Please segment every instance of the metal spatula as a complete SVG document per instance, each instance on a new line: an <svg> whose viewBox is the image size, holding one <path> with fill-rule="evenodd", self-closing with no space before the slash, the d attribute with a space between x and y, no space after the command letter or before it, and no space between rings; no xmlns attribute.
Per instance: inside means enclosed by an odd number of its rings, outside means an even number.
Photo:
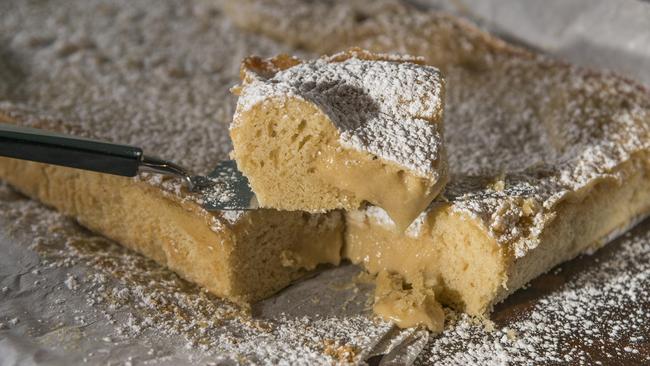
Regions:
<svg viewBox="0 0 650 366"><path fill-rule="evenodd" d="M257 200L246 178L238 170L235 162L231 160L220 162L208 176L196 176L173 162L145 155L141 148L55 133L48 131L5 124L0 124L0 156L51 164L129 177L135 176L141 172L150 172L179 178L183 180L189 191L200 194L203 207L208 210L245 210L258 208Z"/></svg>

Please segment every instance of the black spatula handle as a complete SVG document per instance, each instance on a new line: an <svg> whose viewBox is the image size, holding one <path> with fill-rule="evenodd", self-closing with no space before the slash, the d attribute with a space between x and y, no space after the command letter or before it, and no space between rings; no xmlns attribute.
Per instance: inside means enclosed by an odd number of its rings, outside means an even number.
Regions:
<svg viewBox="0 0 650 366"><path fill-rule="evenodd" d="M23 127L0 123L0 156L8 157L76 168L111 174L131 177L137 175L143 156L142 149L136 147L59 134L43 130Z"/></svg>

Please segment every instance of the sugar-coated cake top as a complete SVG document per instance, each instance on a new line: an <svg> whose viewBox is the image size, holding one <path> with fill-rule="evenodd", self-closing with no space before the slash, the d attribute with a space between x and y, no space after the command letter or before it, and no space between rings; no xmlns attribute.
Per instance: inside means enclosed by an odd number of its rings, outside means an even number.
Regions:
<svg viewBox="0 0 650 366"><path fill-rule="evenodd" d="M437 178L437 164L443 153L442 116L444 99L444 81L441 74L436 68L409 62L413 59L387 55L373 55L360 50L353 50L329 57L303 62L293 59L296 64L271 74L244 69L244 83L241 89L235 118L233 123L237 123L237 115L259 103L280 98L300 98L315 104L329 117L340 133L340 144L345 147L368 152L383 159L405 167L421 176Z"/></svg>

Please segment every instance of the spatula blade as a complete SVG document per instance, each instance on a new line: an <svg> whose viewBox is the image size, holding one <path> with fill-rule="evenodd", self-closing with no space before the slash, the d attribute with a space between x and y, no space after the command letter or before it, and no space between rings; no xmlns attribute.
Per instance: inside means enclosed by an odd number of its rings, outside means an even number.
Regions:
<svg viewBox="0 0 650 366"><path fill-rule="evenodd" d="M211 173L206 177L199 176L191 177L195 186L195 190L202 195L203 207L208 211L231 210L250 210L259 208L258 202L254 193L251 188L247 178L238 170L235 160L227 160L219 163Z"/></svg>

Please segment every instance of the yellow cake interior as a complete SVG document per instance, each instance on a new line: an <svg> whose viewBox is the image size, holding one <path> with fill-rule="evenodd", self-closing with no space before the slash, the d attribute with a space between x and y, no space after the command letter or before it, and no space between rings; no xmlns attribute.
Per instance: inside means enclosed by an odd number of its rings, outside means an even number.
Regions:
<svg viewBox="0 0 650 366"><path fill-rule="evenodd" d="M448 201L438 202L405 231L401 232L441 189L445 179L434 182L366 152L344 148L329 117L313 103L293 97L270 99L242 112L231 132L237 160L264 205L291 210L325 211L347 209L345 234L340 211L323 214L266 210L238 214L231 221L225 214L207 213L185 195L164 189L144 177L129 179L0 158L0 177L24 193L71 216L85 226L151 258L215 294L242 303L268 297L321 263L337 264L344 257L379 276L376 310L388 318L398 312L397 322L407 317L409 309L397 304L425 305L414 323L424 324L435 300L475 315L486 315L493 305L538 275L586 250L594 249L650 211L649 100L647 90L617 76L574 67L508 44L455 17L399 5L366 9L360 22L343 2L320 13L294 11L287 4L273 3L281 10L261 12L257 1L228 2L225 10L239 26L319 54L329 54L358 44L379 52L397 52L423 56L425 62L443 70L448 83L445 119L452 184L463 183L470 187ZM211 28L206 45L221 40L226 51L215 55L194 53L195 43L184 49L189 65L216 64L213 74L196 69L179 70L172 57L143 61L140 45L123 44L124 36L110 39L119 46L82 48L72 57L51 58L57 51L21 50L31 65L16 99L3 103L52 108L54 113L47 129L114 141L136 143L157 154L168 152L203 173L227 154L215 145L228 146L227 135L215 120L228 120L231 112L218 114L211 105L226 98L212 76L235 65L232 59L254 51ZM145 41L148 51L157 50L159 44L182 44L169 33ZM37 116L9 117L13 112L0 113L0 119L40 128ZM392 224L369 208L354 212L367 201L387 210ZM517 189L480 184L502 177ZM261 71L270 73L297 64L293 61ZM518 203L542 197L532 208ZM528 248L514 245L527 239L536 242ZM344 20L332 30L332 17ZM96 76L96 62L101 62L103 73ZM154 104L142 97L153 91ZM566 193L559 203L548 198Z"/></svg>
<svg viewBox="0 0 650 366"><path fill-rule="evenodd" d="M448 205L441 205L434 208L424 219L416 235L398 233L386 222L363 211L346 213L346 244L344 248L344 257L362 266L371 273L386 271L400 274L408 284L434 289L438 300L473 314L483 314L485 304L489 302L507 277L505 272L506 260L502 248L468 217L451 212Z"/></svg>
<svg viewBox="0 0 650 366"><path fill-rule="evenodd" d="M233 155L242 171L247 176L260 204L286 210L302 210L312 212L324 212L333 209L355 210L367 201L385 208L401 229L406 228L439 192L444 185L445 180L432 183L429 179L417 176L396 164L379 159L368 153L341 147L338 141L338 132L322 111L311 103L295 98L273 100L260 104L241 114L236 128L230 130L235 148Z"/></svg>

